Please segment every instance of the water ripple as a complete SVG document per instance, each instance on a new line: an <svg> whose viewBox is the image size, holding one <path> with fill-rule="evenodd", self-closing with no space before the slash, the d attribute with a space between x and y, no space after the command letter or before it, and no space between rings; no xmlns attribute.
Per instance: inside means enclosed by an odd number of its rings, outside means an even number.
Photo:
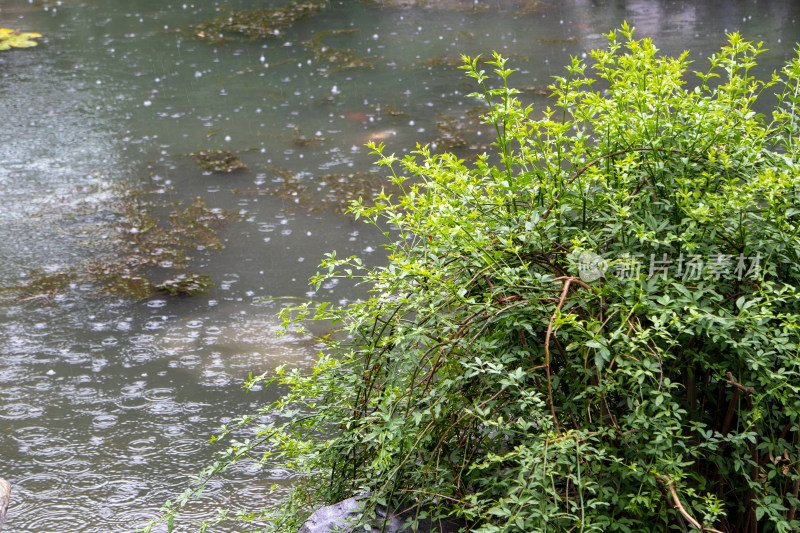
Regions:
<svg viewBox="0 0 800 533"><path fill-rule="evenodd" d="M146 407L150 403L147 399L141 396L129 396L118 399L115 403L115 405L123 409L127 410L142 409Z"/></svg>
<svg viewBox="0 0 800 533"><path fill-rule="evenodd" d="M24 510L14 506L9 512L11 518L7 524L11 531L40 532L57 530L67 532L90 531L94 530L96 518L73 504L65 501L55 502L43 502Z"/></svg>
<svg viewBox="0 0 800 533"><path fill-rule="evenodd" d="M70 462L75 456L75 452L72 444L69 440L61 438L49 438L40 445L30 446L27 451L32 457L33 461L38 464L50 466L59 465Z"/></svg>
<svg viewBox="0 0 800 533"><path fill-rule="evenodd" d="M44 409L41 407L36 407L26 403L20 402L3 405L5 406L0 407L0 418L11 419L19 419L36 418L42 415Z"/></svg>
<svg viewBox="0 0 800 533"><path fill-rule="evenodd" d="M116 415L106 414L100 414L102 415L95 416L92 420L93 425L98 428L107 428L115 426L117 424L118 418Z"/></svg>
<svg viewBox="0 0 800 533"><path fill-rule="evenodd" d="M14 492L23 497L31 497L40 498L43 496L48 496L58 494L62 492L65 480L55 474L45 473L39 473L16 478L14 485Z"/></svg>
<svg viewBox="0 0 800 533"><path fill-rule="evenodd" d="M73 489L75 489L81 492L92 491L99 489L105 486L109 481L108 476L92 472L85 472L71 478L70 483Z"/></svg>

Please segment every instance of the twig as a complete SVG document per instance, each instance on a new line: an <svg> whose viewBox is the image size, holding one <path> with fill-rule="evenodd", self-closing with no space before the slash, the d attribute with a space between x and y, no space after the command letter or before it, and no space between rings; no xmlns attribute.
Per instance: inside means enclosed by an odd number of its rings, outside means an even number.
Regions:
<svg viewBox="0 0 800 533"><path fill-rule="evenodd" d="M727 374L728 379L727 383L735 387L740 390L749 395L754 393L754 388L750 387L746 387L735 381L731 372L729 371L725 374Z"/></svg>
<svg viewBox="0 0 800 533"><path fill-rule="evenodd" d="M565 302L568 291L573 278L568 278L565 282L562 290L560 299L553 314L551 315L546 333L544 346L545 354L545 358L544 365L547 379L548 395L551 413L557 434L561 434L556 413L555 414L554 401L552 391L552 387L550 363L550 354L549 345L553 330L553 325L556 317Z"/></svg>
<svg viewBox="0 0 800 533"><path fill-rule="evenodd" d="M550 351L549 346L551 337L553 333L553 325L557 315L565 303L568 293L570 285L574 282L586 288L595 291L592 287L576 277L563 277L552 280L557 281L563 280L564 282L559 302L550 318L546 334L544 346L545 354L545 360L544 364L547 380L549 401L551 413L556 431L560 435L559 423L555 412L551 378L550 359Z"/></svg>
<svg viewBox="0 0 800 533"><path fill-rule="evenodd" d="M791 523L795 518L797 507L798 492L800 492L800 478L796 478L794 482L793 489L792 493L794 498L794 502L791 507L789 512L787 521Z"/></svg>
<svg viewBox="0 0 800 533"><path fill-rule="evenodd" d="M701 531L715 533L723 533L722 531L707 527L701 524L686 511L679 498L674 481L665 476L658 475L658 479L668 488L672 498L674 506L678 511L692 526Z"/></svg>

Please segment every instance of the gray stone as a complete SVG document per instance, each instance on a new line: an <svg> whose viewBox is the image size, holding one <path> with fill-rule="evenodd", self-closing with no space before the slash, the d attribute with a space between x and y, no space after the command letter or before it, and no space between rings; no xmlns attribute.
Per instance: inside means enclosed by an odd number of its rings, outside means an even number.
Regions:
<svg viewBox="0 0 800 533"><path fill-rule="evenodd" d="M5 479L0 478L0 529L1 531L5 518L7 509L9 502L11 487L9 483Z"/></svg>
<svg viewBox="0 0 800 533"><path fill-rule="evenodd" d="M354 528L352 524L362 510L362 505L357 496L320 509L313 513L297 533L332 533L336 532L347 533L368 533L362 528ZM419 526L416 533L458 533L460 525L450 521L437 521L433 523L428 519L418 521ZM411 528L402 528L404 521L417 512L414 509L391 516L383 533L415 533ZM371 533L380 533L386 513L386 509L379 506L376 511L377 518L373 523Z"/></svg>

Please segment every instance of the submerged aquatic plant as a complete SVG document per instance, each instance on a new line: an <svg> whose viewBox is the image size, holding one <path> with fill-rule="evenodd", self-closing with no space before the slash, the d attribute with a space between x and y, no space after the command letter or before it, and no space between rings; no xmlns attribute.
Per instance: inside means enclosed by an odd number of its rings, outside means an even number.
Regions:
<svg viewBox="0 0 800 533"><path fill-rule="evenodd" d="M474 14L483 13L489 11L495 7L495 6L487 2L477 2L473 0L361 0L362 2L383 7L394 7L413 6L422 8L448 10L449 11L470 12Z"/></svg>
<svg viewBox="0 0 800 533"><path fill-rule="evenodd" d="M401 109L392 104L378 104L373 106L373 108L376 112L376 113L385 115L396 118L401 117L408 117L410 116L409 112Z"/></svg>
<svg viewBox="0 0 800 533"><path fill-rule="evenodd" d="M311 137L304 135L299 127L296 126L293 128L294 134L291 139L294 144L301 146L306 146L322 142L326 140L326 137L322 136L319 132Z"/></svg>
<svg viewBox="0 0 800 533"><path fill-rule="evenodd" d="M154 289L168 293L171 295L190 295L206 293L207 288L212 285L209 275L189 274L180 274L175 278L167 280L159 284L155 285Z"/></svg>
<svg viewBox="0 0 800 533"><path fill-rule="evenodd" d="M379 174L371 172L356 172L345 174L328 174L304 180L287 170L272 166L266 167L278 176L278 186L274 188L255 188L233 191L239 194L271 195L290 201L292 209L321 210L331 210L343 214L349 211L354 202L364 206L374 206L377 199L386 194L393 195L402 192L399 187Z"/></svg>
<svg viewBox="0 0 800 533"><path fill-rule="evenodd" d="M544 96L550 96L554 93L554 89L552 86L542 85L526 85L521 87L518 89L524 93L526 93L533 95Z"/></svg>
<svg viewBox="0 0 800 533"><path fill-rule="evenodd" d="M189 28L197 37L214 42L226 41L235 35L252 38L276 38L282 36L285 30L298 20L312 15L324 9L326 5L325 0L293 0L284 7L276 9L236 9L223 7L219 16ZM314 54L313 60L321 74L326 75L336 71L358 68L374 68L373 61L380 56L359 56L355 50L333 47L323 43L323 39L333 35L342 35L354 33L354 29L328 30L314 33L310 39L302 41L303 45ZM239 73L249 72L289 61L285 60L276 63L263 63L243 70Z"/></svg>
<svg viewBox="0 0 800 533"><path fill-rule="evenodd" d="M324 38L334 35L348 35L358 31L353 29L345 30L328 30L315 33L311 39L303 41L303 45L315 54L313 60L319 67L319 72L326 75L336 71L358 68L374 68L373 60L379 59L379 56L358 56L355 50L349 49L336 48L323 43Z"/></svg>
<svg viewBox="0 0 800 533"><path fill-rule="evenodd" d="M278 9L238 9L223 7L219 16L190 28L197 37L214 42L222 41L233 36L242 36L250 38L275 38L281 36L284 30L298 20L319 12L325 8L325 0L293 0L283 7Z"/></svg>
<svg viewBox="0 0 800 533"><path fill-rule="evenodd" d="M484 152L490 145L483 140L488 140L490 132L484 125L486 108L473 108L458 117L444 114L438 115L437 128L440 135L433 143L438 150L467 149L473 152Z"/></svg>
<svg viewBox="0 0 800 533"><path fill-rule="evenodd" d="M12 48L24 48L33 47L38 45L38 43L32 39L42 37L42 35L38 33L28 33L6 28L0 28L0 50L8 50Z"/></svg>
<svg viewBox="0 0 800 533"><path fill-rule="evenodd" d="M549 6L546 2L542 0L518 0L518 9L516 13L517 16L522 16L534 14L538 14L545 10Z"/></svg>
<svg viewBox="0 0 800 533"><path fill-rule="evenodd" d="M461 58L449 56L435 56L422 61L417 62L413 65L429 69L444 67L457 67L463 64Z"/></svg>
<svg viewBox="0 0 800 533"><path fill-rule="evenodd" d="M3 289L3 292L23 300L48 301L67 291L78 282L89 282L99 294L117 294L135 298L147 297L157 290L175 294L194 294L202 292L211 284L207 275L183 274L165 281L157 281L189 266L189 250L224 247L217 231L229 222L238 218L238 214L208 208L202 198L198 198L185 208L174 208L163 216L152 212L160 206L141 199L141 192L126 191L111 205L102 205L103 209L112 210L115 214L113 221L92 230L103 235L103 239L93 239L90 245L97 246L89 252L93 259L53 272L32 272L24 284Z"/></svg>
<svg viewBox="0 0 800 533"><path fill-rule="evenodd" d="M231 172L235 170L244 170L248 168L247 165L242 162L237 154L233 152L220 149L212 149L193 152L189 154L196 162L197 166L204 170L215 172Z"/></svg>

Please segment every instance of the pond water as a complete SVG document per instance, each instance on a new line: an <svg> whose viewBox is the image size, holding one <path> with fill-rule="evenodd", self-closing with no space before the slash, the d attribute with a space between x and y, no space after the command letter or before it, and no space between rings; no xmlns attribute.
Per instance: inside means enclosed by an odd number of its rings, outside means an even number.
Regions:
<svg viewBox="0 0 800 533"><path fill-rule="evenodd" d="M314 293L306 283L324 253L331 250L380 262L383 235L341 213L342 200L362 189L365 173L377 171L365 142L382 139L390 152L405 153L421 142L468 152L488 141L488 133L470 125L477 102L465 96L474 89L456 67L459 55L501 51L519 71L511 80L527 89L522 97L541 107L547 103L542 89L570 58L604 44L603 33L627 20L668 54L690 49L698 60L724 43L724 32L739 31L769 48L762 73L790 58L798 38L800 6L788 1L522 0L368 3L345 1L327 3L325 10L286 29L277 38L210 43L184 28L219 15L219 7L250 8L252 1L169 0L4 0L0 9L0 26L43 33L38 48L0 52L0 112L3 134L0 144L0 289L31 281L37 272L88 271L89 260L115 253L129 190L146 190L151 201L188 203L201 196L208 207L241 213L241 219L218 227L225 249L193 249L189 270L209 275L214 284L205 295L134 298L99 293L90 278L77 275L64 290L43 294L0 293L0 474L14 485L5 531L12 532L131 532L156 516L163 502L184 489L185 475L199 472L214 451L204 443L223 422L275 399L274 390L241 391L246 375L268 371L281 364L309 366L320 346L298 335L278 336L278 310L290 297L344 303L363 294L358 287L331 284ZM179 529L188 531L194 519L219 505L250 505L264 501L267 486L291 484L291 471L280 469L258 476L241 469L213 483ZM220 148L235 153L248 168L229 173L204 172L187 153ZM333 47L355 51L348 61L332 64L323 53ZM341 68L354 58L367 58L372 67ZM277 7L285 3L261 1L258 7Z"/></svg>

